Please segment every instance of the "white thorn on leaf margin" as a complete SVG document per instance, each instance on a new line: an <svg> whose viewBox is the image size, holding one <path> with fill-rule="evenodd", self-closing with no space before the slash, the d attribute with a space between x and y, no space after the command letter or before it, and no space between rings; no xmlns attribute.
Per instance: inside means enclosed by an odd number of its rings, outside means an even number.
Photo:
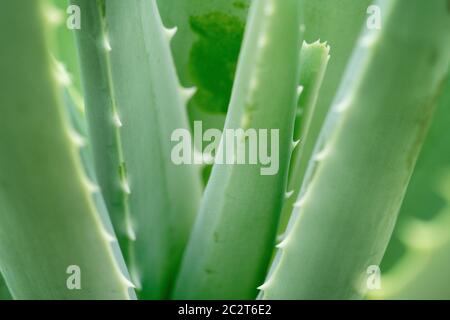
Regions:
<svg viewBox="0 0 450 320"><path fill-rule="evenodd" d="M109 39L107 35L105 35L103 39L103 45L104 49L108 52L112 51L112 49Z"/></svg>
<svg viewBox="0 0 450 320"><path fill-rule="evenodd" d="M74 145L78 148L83 148L86 144L86 142L83 136L80 135L77 131L73 129L69 129L69 133L68 134L70 139Z"/></svg>
<svg viewBox="0 0 450 320"><path fill-rule="evenodd" d="M182 98L184 102L188 102L195 94L197 92L197 88L196 87L192 87L188 88L181 87L180 92Z"/></svg>
<svg viewBox="0 0 450 320"><path fill-rule="evenodd" d="M287 199L291 197L294 193L294 190L292 190L290 191L285 193L285 199Z"/></svg>
<svg viewBox="0 0 450 320"><path fill-rule="evenodd" d="M292 142L292 149L294 149L300 144L301 140L302 139L298 139L298 140Z"/></svg>
<svg viewBox="0 0 450 320"><path fill-rule="evenodd" d="M114 125L118 128L121 128L123 125L121 120L117 112L114 112L113 115L113 121Z"/></svg>
<svg viewBox="0 0 450 320"><path fill-rule="evenodd" d="M164 28L164 31L167 38L169 42L172 40L175 35L177 31L177 27L172 27L174 28Z"/></svg>

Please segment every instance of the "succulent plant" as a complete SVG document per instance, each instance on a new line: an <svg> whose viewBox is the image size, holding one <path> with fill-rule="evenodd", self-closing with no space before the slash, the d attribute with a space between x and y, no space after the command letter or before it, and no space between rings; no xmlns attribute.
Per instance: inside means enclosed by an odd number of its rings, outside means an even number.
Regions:
<svg viewBox="0 0 450 320"><path fill-rule="evenodd" d="M450 293L437 274L445 275L450 263L449 203L450 199L448 141L446 132L450 118L450 12L447 0L428 2L421 0L234 0L38 0L26 2L4 1L0 13L0 33L6 44L0 52L0 275L0 299L341 299L450 298ZM370 270L381 270L382 287L374 291L369 287Z"/></svg>

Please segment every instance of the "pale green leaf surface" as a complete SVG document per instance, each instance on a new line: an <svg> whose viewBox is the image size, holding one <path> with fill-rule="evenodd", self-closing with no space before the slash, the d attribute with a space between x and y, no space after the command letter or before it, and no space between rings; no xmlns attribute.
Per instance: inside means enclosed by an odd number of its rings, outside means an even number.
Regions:
<svg viewBox="0 0 450 320"><path fill-rule="evenodd" d="M109 40L110 56L115 103L120 121L120 134L126 177L122 182L122 187L128 194L132 233L134 239L130 247L129 264L133 280L139 288L140 298L166 298L174 279L196 214L201 194L201 185L200 174L197 167L192 165L176 165L171 158L172 147L176 144L171 141L172 133L177 129L189 129L186 107L189 92L179 84L170 50L170 31L163 26L155 0L138 0L125 2L121 0L107 0L106 5L106 30ZM107 117L101 121L112 119Z"/></svg>
<svg viewBox="0 0 450 320"><path fill-rule="evenodd" d="M361 298L366 290L367 268L372 265L379 265L391 235L398 212L432 115L446 75L450 57L450 17L445 0L431 2L396 0L377 1L384 18L381 30L376 29L364 32L361 36L347 72L314 152L286 237L279 245L280 250L265 284L260 288L264 299L336 299ZM418 20L422 21L422 29L415 28Z"/></svg>
<svg viewBox="0 0 450 320"><path fill-rule="evenodd" d="M62 79L49 55L48 34L43 21L42 1L27 2L8 1L3 4L0 13L0 35L9 44L0 51L0 81L2 88L0 95L1 118L0 125L0 269L14 298L21 299L127 299L135 297L120 253L107 216L93 196L95 190L84 172L78 149L81 141L71 126L56 83ZM81 271L81 290L69 290L67 284L70 275L66 272L70 265L79 266Z"/></svg>
<svg viewBox="0 0 450 320"><path fill-rule="evenodd" d="M407 191L393 236L397 241L391 240L381 266L382 275L381 290L369 292L369 297L387 299L450 299L450 279L447 275L450 267L450 212L449 208L450 198L450 136L447 131L450 126L450 76L443 87L443 93L422 151Z"/></svg>
<svg viewBox="0 0 450 320"><path fill-rule="evenodd" d="M292 138L297 96L299 61L299 54L301 43L300 23L301 19L299 4L296 0L279 1L275 0L264 0L253 3L242 49L225 129L279 129L279 170L273 175L261 175L262 164L232 165L215 165L203 199L198 217L186 251L174 294L174 298L189 299L251 299L256 297L256 288L263 279L272 252L281 206L286 188L289 160L292 149ZM249 139L238 139L242 145L248 145ZM224 145L230 140L224 135L221 140Z"/></svg>

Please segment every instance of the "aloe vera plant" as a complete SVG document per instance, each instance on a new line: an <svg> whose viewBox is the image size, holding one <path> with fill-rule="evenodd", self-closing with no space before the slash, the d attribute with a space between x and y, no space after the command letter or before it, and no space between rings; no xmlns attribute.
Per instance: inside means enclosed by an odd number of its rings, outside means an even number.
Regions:
<svg viewBox="0 0 450 320"><path fill-rule="evenodd" d="M36 0L28 2L8 0L0 5L0 35L6 44L0 51L0 278L0 299L343 299L450 298L444 275L450 264L448 143L447 134L449 115L450 12L447 0L232 0ZM381 289L370 289L368 270L381 268Z"/></svg>

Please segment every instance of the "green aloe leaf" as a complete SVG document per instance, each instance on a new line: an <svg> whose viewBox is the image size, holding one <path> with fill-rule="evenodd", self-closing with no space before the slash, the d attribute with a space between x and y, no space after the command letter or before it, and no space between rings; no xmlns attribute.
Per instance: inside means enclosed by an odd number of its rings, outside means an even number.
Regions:
<svg viewBox="0 0 450 320"><path fill-rule="evenodd" d="M381 29L366 30L361 37L315 150L285 239L279 245L280 250L264 285L260 288L264 299L309 299L313 298L330 299L360 298L365 293L368 267L379 265L391 235L399 209L424 138L449 65L450 55L450 19L446 0L430 2L396 0L377 1L383 17ZM417 21L422 21L422 28L416 29Z"/></svg>
<svg viewBox="0 0 450 320"><path fill-rule="evenodd" d="M94 153L96 174L110 215L117 234L121 248L127 261L129 257L130 236L131 220L128 203L128 196L122 187L126 178L124 170L124 162L119 129L121 124L116 108L110 66L110 60L106 46L107 37L104 29L103 12L103 1L73 0L69 2L79 7L82 14L81 29L74 32L77 40L84 91L84 98L86 106L86 114L89 125L89 133Z"/></svg>
<svg viewBox="0 0 450 320"><path fill-rule="evenodd" d="M0 231L0 267L13 297L19 299L129 299L135 296L127 277L127 273L106 212L102 207L101 198L95 196L97 190L84 171L79 153L82 140L70 123L58 85L66 80L49 56L49 33L44 21L43 1L22 2L8 1L2 4L0 15L0 36L10 44L4 47L0 54L1 83L0 106L2 116L0 120ZM80 287L73 288L69 286L71 271L79 269Z"/></svg>
<svg viewBox="0 0 450 320"><path fill-rule="evenodd" d="M197 210L201 194L201 181L197 166L177 165L171 160L172 145L171 136L175 130L189 128L186 105L193 91L180 86L170 51L170 40L175 30L165 29L161 21L155 0L139 0L128 2L120 0L97 1L99 2L80 1L88 13L86 28L79 36L80 51L83 56L87 111L99 175L120 238L125 240L121 243L140 298L165 298L168 294L179 265Z"/></svg>
<svg viewBox="0 0 450 320"><path fill-rule="evenodd" d="M450 207L450 137L448 131L450 120L450 76L442 89L444 94L440 100L434 119L410 183L399 215L399 219L393 236L397 240L390 242L381 267L382 275L381 290L370 292L370 298L397 299L450 299L448 268L450 261Z"/></svg>
<svg viewBox="0 0 450 320"><path fill-rule="evenodd" d="M343 77L345 69L350 58L361 29L368 17L367 10L373 0L302 0L305 13L305 40L308 42L313 42L319 39L329 45L332 50L332 57L327 66L327 75L323 80L314 113L309 121L307 133L303 138L302 145L302 159L299 168L299 174L295 179L301 182L308 162L318 138L324 121ZM297 123L296 128L301 127ZM287 213L283 216L289 216Z"/></svg>
<svg viewBox="0 0 450 320"><path fill-rule="evenodd" d="M330 57L329 53L331 48L325 43L321 43L318 41L311 44L304 42L301 52L300 61L300 85L302 91L299 98L294 131L294 139L296 146L291 157L288 187L289 196L285 201L280 219L279 231L282 233L287 225L293 206L298 195L307 165L311 156L312 150L305 146L310 125L316 111L316 104Z"/></svg>
<svg viewBox="0 0 450 320"><path fill-rule="evenodd" d="M192 299L204 298L213 299L250 299L255 298L257 292L256 287L263 280L271 255L280 211L286 188L289 159L292 151L292 140L297 96L299 60L301 41L301 34L299 26L301 21L300 4L295 0L263 0L253 2L242 51L221 145L225 146L236 138L227 136L227 130L269 130L268 136L260 139L278 139L279 163L278 171L273 174L264 175L265 166L261 164L215 164L204 196L196 223L186 251L173 298ZM237 143L244 148L249 147L251 138L238 136ZM273 128L279 135L273 134ZM234 153L228 152L227 157Z"/></svg>

